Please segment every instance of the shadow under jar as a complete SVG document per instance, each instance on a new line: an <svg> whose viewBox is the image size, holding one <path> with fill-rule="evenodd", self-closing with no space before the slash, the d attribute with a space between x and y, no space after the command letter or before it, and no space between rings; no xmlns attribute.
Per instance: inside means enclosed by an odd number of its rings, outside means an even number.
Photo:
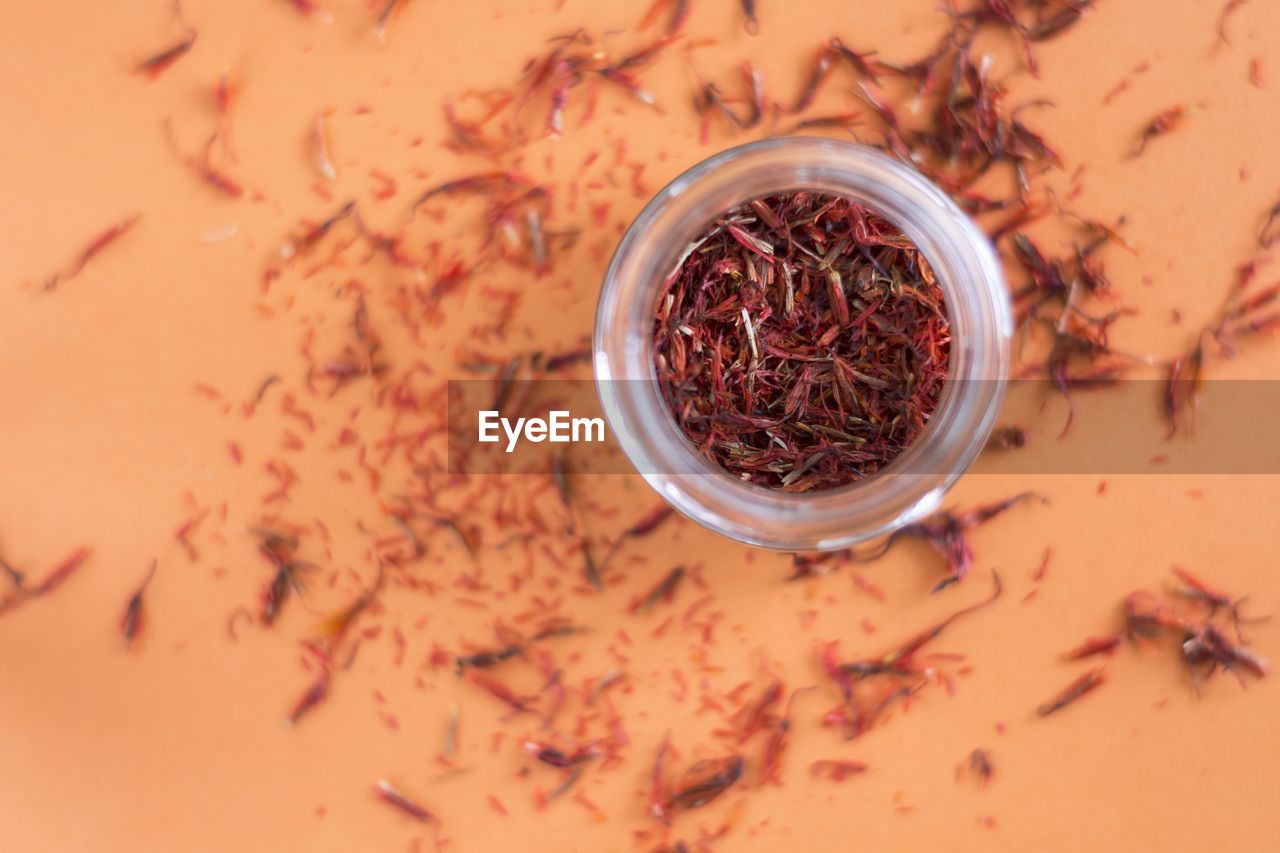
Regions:
<svg viewBox="0 0 1280 853"><path fill-rule="evenodd" d="M795 137L764 140L727 150L691 168L656 195L626 232L606 273L597 312L594 340L594 371L604 413L625 454L648 483L674 508L703 526L744 543L785 550L831 550L881 535L930 514L985 445L1003 398L1013 326L1008 294L992 244L943 192L916 171L870 148L830 139ZM940 288L950 327L949 366L942 392L924 428L892 461L869 476L838 488L798 493L747 483L700 454L682 431L663 396L656 370L654 334L658 303L690 246L719 217L754 199L799 191L841 197L867 208L901 230L922 253Z"/></svg>

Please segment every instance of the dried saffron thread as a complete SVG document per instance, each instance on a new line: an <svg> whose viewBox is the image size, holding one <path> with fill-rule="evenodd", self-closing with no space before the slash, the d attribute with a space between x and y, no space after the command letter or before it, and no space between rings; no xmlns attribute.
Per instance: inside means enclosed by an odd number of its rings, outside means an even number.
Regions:
<svg viewBox="0 0 1280 853"><path fill-rule="evenodd" d="M153 80L170 67L190 51L196 43L197 35L196 31L191 31L187 36L170 47L148 57L139 62L136 70L147 76L149 80Z"/></svg>
<svg viewBox="0 0 1280 853"><path fill-rule="evenodd" d="M27 584L25 574L11 566L6 562L0 561L6 574L15 588L15 593L6 597L0 597L0 614L18 606L29 599L50 594L60 587L70 576L77 572L87 559L90 553L88 548L81 547L65 558L38 583L32 586Z"/></svg>
<svg viewBox="0 0 1280 853"><path fill-rule="evenodd" d="M1102 685L1106 681L1105 671L1099 668L1088 672L1073 681L1052 698L1041 704L1037 709L1037 714L1042 717L1049 716L1061 710Z"/></svg>
<svg viewBox="0 0 1280 853"><path fill-rule="evenodd" d="M145 577L127 603L121 622L121 630L126 647L131 646L144 627L143 595L157 571L158 562L153 560Z"/></svg>
<svg viewBox="0 0 1280 853"><path fill-rule="evenodd" d="M867 771L868 765L860 761L846 760L820 759L810 764L810 775L815 778L824 778L837 782L841 782L853 775L858 775Z"/></svg>
<svg viewBox="0 0 1280 853"><path fill-rule="evenodd" d="M994 774L994 764L989 750L982 748L976 748L971 752L968 762L969 771L978 777L980 786L984 788L989 784Z"/></svg>
<svg viewBox="0 0 1280 853"><path fill-rule="evenodd" d="M844 702L825 717L824 724L844 726L847 739L853 739L870 729L893 703L909 698L935 680L943 680L935 669L921 661L920 652L955 622L992 604L1002 595L1003 587L998 575L993 572L993 590L991 596L956 611L941 621L908 639L905 643L877 657L841 663L837 658L835 643L829 643L819 649L819 662L831 680L840 690ZM869 702L857 690L873 681L882 688L873 693Z"/></svg>
<svg viewBox="0 0 1280 853"><path fill-rule="evenodd" d="M425 823L434 820L435 816L431 812L408 797L385 779L379 779L375 786L375 794L382 800L415 820Z"/></svg>
<svg viewBox="0 0 1280 853"><path fill-rule="evenodd" d="M398 11L402 6L401 0L384 0L382 7L375 21L375 35L382 40L385 36L386 29L393 15L398 14Z"/></svg>
<svg viewBox="0 0 1280 853"><path fill-rule="evenodd" d="M299 541L296 537L264 529L254 529L254 533L260 537L259 552L275 570L273 577L262 589L260 615L262 623L269 626L274 623L290 593L301 593L302 585L299 576L299 571L314 568L312 564L298 560L296 556Z"/></svg>
<svg viewBox="0 0 1280 853"><path fill-rule="evenodd" d="M1156 138L1167 134L1178 128L1183 122L1191 110L1181 105L1175 105L1156 114L1140 131L1138 139L1132 148L1129 155L1130 159L1137 158L1145 152L1149 143Z"/></svg>
<svg viewBox="0 0 1280 853"><path fill-rule="evenodd" d="M968 540L968 533L1024 501L1035 498L1047 504L1047 498L1027 492L993 503L982 505L963 511L941 511L926 519L901 528L889 536L879 548L866 554L850 553L854 558L863 561L880 559L901 539L920 539L946 560L948 575L936 584L933 591L937 592L963 579L968 573L973 561L973 553Z"/></svg>
<svg viewBox="0 0 1280 853"><path fill-rule="evenodd" d="M703 759L688 767L670 790L667 806L689 810L703 806L718 798L741 779L745 768L746 760L737 754L726 757Z"/></svg>
<svg viewBox="0 0 1280 853"><path fill-rule="evenodd" d="M185 36L171 46L149 56L140 61L137 66L137 71L147 76L149 80L153 80L187 54L194 46L199 32L186 21L180 0L175 0L173 7L174 18L185 32Z"/></svg>
<svg viewBox="0 0 1280 853"><path fill-rule="evenodd" d="M627 609L632 613L643 614L648 612L661 601L673 601L677 590L685 574L684 566L679 566L673 569L644 596L634 601Z"/></svg>
<svg viewBox="0 0 1280 853"><path fill-rule="evenodd" d="M925 258L900 230L862 205L836 196L800 191L755 199L719 217L691 242L660 295L654 329L654 359L659 388L678 426L698 452L745 482L796 492L835 488L872 475L903 451L926 425L948 372L949 328L941 291Z"/></svg>
<svg viewBox="0 0 1280 853"><path fill-rule="evenodd" d="M330 688L332 675L330 666L326 664L322 666L320 674L304 692L299 696L286 718L286 722L291 727L297 725L300 720L314 709L328 697Z"/></svg>
<svg viewBox="0 0 1280 853"><path fill-rule="evenodd" d="M240 199L245 193L245 189L240 183L212 164L211 160L213 148L220 134L215 132L207 141L199 157L189 156L183 153L177 139L170 119L166 118L163 125L167 141L177 157L191 169L194 174L210 187L233 199Z"/></svg>
<svg viewBox="0 0 1280 853"><path fill-rule="evenodd" d="M455 657L455 672L461 676L469 668L490 668L503 662L523 655L534 644L550 638L567 636L578 633L580 629L565 621L555 621L546 625L531 637L527 639L523 636L502 626L495 626L495 633L504 642L498 647Z"/></svg>
<svg viewBox="0 0 1280 853"><path fill-rule="evenodd" d="M643 30L651 26L669 5L671 9L666 29L668 35L674 35L680 31L687 19L691 0L655 0L638 23L637 28Z"/></svg>
<svg viewBox="0 0 1280 853"><path fill-rule="evenodd" d="M133 215L106 229L91 240L78 254L69 268L53 275L44 282L45 291L55 290L60 283L78 275L86 265L110 245L133 229L140 219L140 215Z"/></svg>

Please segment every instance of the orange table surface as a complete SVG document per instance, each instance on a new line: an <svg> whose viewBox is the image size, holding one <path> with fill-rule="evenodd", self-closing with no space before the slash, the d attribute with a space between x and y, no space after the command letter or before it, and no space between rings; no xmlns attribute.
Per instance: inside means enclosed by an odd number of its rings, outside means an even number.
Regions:
<svg viewBox="0 0 1280 853"><path fill-rule="evenodd" d="M1106 663L1109 683L1059 716L1038 720L1033 709L1085 668L1060 657L1083 638L1113 630L1129 590L1169 587L1174 563L1248 597L1246 614L1280 610L1274 477L1259 475L967 476L952 495L963 506L1034 488L1050 503L1019 507L974 534L975 575L944 595L928 595L940 565L924 547L904 546L856 571L885 591L881 601L850 582L850 570L788 584L789 558L732 545L682 520L623 552L604 594L582 593L570 567L536 552L538 581L516 589L521 560L490 548L473 561L446 529L431 530L425 559L393 580L355 628L369 634L325 701L292 729L282 719L311 681L299 643L370 580L369 530L394 535L383 510L406 472L390 462L379 494L349 453L337 462L338 433L350 423L373 443L385 425L352 412L371 396L352 385L330 399L306 393L299 346L313 328L317 353L335 350L349 315L350 279L364 286L374 320L393 327L402 271L350 255L315 274L293 266L265 293L261 281L285 235L356 197L374 227L392 227L415 192L494 163L443 148L442 102L467 90L510 86L550 37L581 27L605 44L633 44L642 5L608 0L412 0L392 14L381 41L373 32L378 3L328 0L309 18L286 0L185 0L184 17L199 33L190 51L150 82L134 66L184 34L164 0L97 2L9 3L0 35L0 187L0 389L0 556L36 576L82 544L90 558L56 593L0 614L0 847L14 851L430 850L652 850L661 828L645 814L648 776L657 742L669 731L684 763L725 750L698 696L721 697L768 665L792 688L824 684L799 698L779 786L745 782L706 809L677 816L670 838L690 841L730 820L713 850L1264 850L1280 833L1274 793L1280 782L1280 679L1213 678L1197 697L1168 647L1124 648ZM1071 34L1040 46L1041 78L1017 71L1016 54L997 53L1017 99L1049 98L1033 121L1085 175L1075 208L1124 226L1136 253L1108 250L1107 271L1132 316L1114 326L1117 349L1170 359L1216 311L1280 186L1280 5L1255 0L1229 18L1231 46L1215 44L1220 3L1103 0ZM588 125L572 101L562 139L540 140L500 163L564 187L583 174L580 202L558 206L549 227L582 229L579 245L545 277L502 265L443 299L412 338L388 331L391 358L451 377L461 350L480 346L496 354L579 346L590 333L599 282L611 248L651 192L701 158L744 139L715 124L704 141L689 103L698 75L728 81L751 58L781 99L796 91L817 45L835 33L888 59L922 53L943 26L936 1L760 0L760 34L744 33L737 2L694 0L686 41L715 40L686 53L679 45L643 76L659 111L607 91ZM581 685L615 667L628 676L611 694L630 738L616 766L584 773L578 792L538 810L533 795L561 778L522 755L519 740L546 734L430 660L433 649L492 643L491 626L560 596L560 613L591 630L551 646L571 693L564 728L583 712ZM816 643L837 638L848 653L876 653L985 593L991 568L1005 577L1007 595L989 610L951 628L938 649L965 654L954 696L937 687L852 743L818 722L835 697L813 660ZM261 520L269 460L287 460L299 484L275 510L312 529L310 559L324 564L270 630L240 618L235 641L226 624L238 607L253 609L269 572L246 529ZM180 153L195 156L218 124L212 89L225 69L238 88L229 121L234 158L217 143L213 153L248 191L235 200L201 183L165 138L168 119ZM593 482L589 523L615 533L656 503L638 476ZM1280 348L1262 340L1208 366L1210 378L1276 379ZM674 603L632 616L626 606L677 562L699 567L706 593L687 583ZM138 224L50 294L39 285L105 227L138 214ZM1177 103L1195 106L1186 123L1133 161L1125 156L1144 121ZM145 596L146 628L131 650L120 640L120 614L154 558L160 567ZM504 340L469 331L494 319L486 287L524 291ZM422 826L373 797L383 777L439 815L438 825ZM321 112L338 176L329 183L317 173L309 135ZM985 789L956 771L976 746L991 750L997 774ZM840 783L809 777L817 759L862 760L868 772ZM678 618L704 593L718 617L713 644ZM1280 660L1280 623L1245 626L1252 652ZM437 762L451 702L461 710L456 773ZM1055 400L1032 427L1032 440L1053 440L1064 411ZM478 225L459 213L430 237L463 241ZM241 408L269 373L282 374L252 419ZM173 532L207 508L186 552ZM514 676L534 693L541 684L530 661ZM287 393L317 421L281 411ZM677 622L657 638L666 607ZM1049 546L1048 574L1032 578ZM1256 58L1263 86L1248 82Z"/></svg>

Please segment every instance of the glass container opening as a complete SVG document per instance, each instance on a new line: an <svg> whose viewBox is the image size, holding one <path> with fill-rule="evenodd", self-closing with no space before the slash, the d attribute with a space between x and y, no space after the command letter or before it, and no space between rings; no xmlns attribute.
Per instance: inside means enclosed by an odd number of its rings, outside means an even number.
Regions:
<svg viewBox="0 0 1280 853"><path fill-rule="evenodd" d="M679 429L695 450L744 482L789 492L812 492L849 486L881 471L918 437L927 425L950 372L949 321L944 298L927 258L896 224L853 199L805 189L757 197L708 221L674 264L656 298L653 340L655 378Z"/></svg>
<svg viewBox="0 0 1280 853"><path fill-rule="evenodd" d="M870 148L836 140L794 137L764 140L727 150L691 168L655 196L625 234L607 271L598 306L594 345L595 376L603 410L625 454L650 485L677 510L704 526L744 543L787 550L830 550L882 534L930 513L984 446L1003 396L1013 326L1009 300L997 258L988 240L943 192L916 171ZM925 256L942 290L951 330L949 375L927 425L901 453L876 474L843 487L814 492L787 492L743 482L696 452L675 421L660 392L654 365L653 331L656 306L668 276L689 245L714 218L757 197L802 190L847 198L876 212L903 231Z"/></svg>

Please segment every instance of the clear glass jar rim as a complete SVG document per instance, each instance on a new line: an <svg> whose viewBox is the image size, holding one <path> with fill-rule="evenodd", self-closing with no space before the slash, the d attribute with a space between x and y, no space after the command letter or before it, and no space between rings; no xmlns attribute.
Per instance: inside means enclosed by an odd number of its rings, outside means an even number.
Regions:
<svg viewBox="0 0 1280 853"><path fill-rule="evenodd" d="M679 511L700 524L744 543L787 550L829 550L874 537L930 513L985 445L1003 397L1013 322L1000 264L989 241L949 197L917 171L873 149L843 141L812 137L783 137L758 141L726 150L692 167L659 192L637 217L621 241L608 268L598 304L594 344L594 367L602 408L620 446L650 486ZM696 453L677 427L658 391L652 356L653 311L664 280L695 235L718 214L764 194L805 188L851 197L880 212L904 230L928 258L947 302L952 331L952 365L946 389L926 429L894 463L873 477L841 489L812 493L788 493L742 483Z"/></svg>

